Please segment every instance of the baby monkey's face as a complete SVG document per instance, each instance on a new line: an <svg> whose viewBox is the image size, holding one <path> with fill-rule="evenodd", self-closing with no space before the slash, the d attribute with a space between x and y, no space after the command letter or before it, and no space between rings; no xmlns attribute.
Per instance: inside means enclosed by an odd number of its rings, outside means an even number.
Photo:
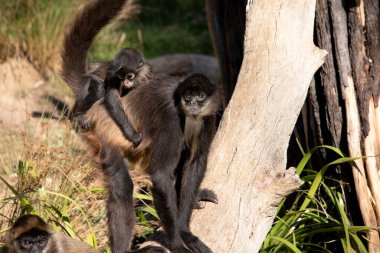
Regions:
<svg viewBox="0 0 380 253"><path fill-rule="evenodd" d="M116 73L118 77L122 82L122 84L125 88L129 89L137 86L140 78L143 74L142 75L144 64L142 61L136 66L129 66L123 67L116 72L118 73Z"/></svg>
<svg viewBox="0 0 380 253"><path fill-rule="evenodd" d="M124 87L128 89L135 87L140 84L145 77L149 71L149 67L147 63L146 65L142 54L138 50L134 49L121 49L117 54L113 63L113 68L116 69L116 74L121 81Z"/></svg>

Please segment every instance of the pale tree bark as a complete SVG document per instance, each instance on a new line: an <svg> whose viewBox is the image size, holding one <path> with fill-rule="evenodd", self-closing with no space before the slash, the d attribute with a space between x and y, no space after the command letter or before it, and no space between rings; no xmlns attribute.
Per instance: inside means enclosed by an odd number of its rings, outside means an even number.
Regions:
<svg viewBox="0 0 380 253"><path fill-rule="evenodd" d="M211 148L208 165L208 170L203 186L214 190L218 194L219 204L207 204L205 208L194 213L192 223L192 230L215 252L258 252L265 237L270 229L275 216L277 206L284 197L299 187L300 182L293 169L286 169L286 153L290 136L305 99L312 76L322 63L326 52L319 49L313 44L313 36L315 1L305 0L290 0L276 1L257 0L248 2L246 15L247 19L244 46L244 57L236 88L225 111L218 131Z"/></svg>

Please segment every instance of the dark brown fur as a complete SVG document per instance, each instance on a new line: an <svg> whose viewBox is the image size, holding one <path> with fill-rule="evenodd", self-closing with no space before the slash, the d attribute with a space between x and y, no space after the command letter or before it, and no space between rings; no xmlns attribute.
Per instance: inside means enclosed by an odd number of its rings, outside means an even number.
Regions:
<svg viewBox="0 0 380 253"><path fill-rule="evenodd" d="M96 102L84 115L86 121L90 122L92 129L81 134L92 148L108 183L109 195L107 205L110 242L113 253L125 253L130 248L135 217L132 194L133 190L133 185L128 169L132 166L142 166L151 178L154 203L168 239L168 248L174 253L207 253L211 251L202 242L189 231L181 230L182 224L188 224L187 213L185 222L179 221L178 198L175 186L177 179L176 174L184 145L184 133L178 109L174 103L174 92L184 78L153 75L145 84L137 87L120 99L124 112L129 116L130 122L143 137L141 144L136 149L124 136L122 132L109 115L103 103L103 99ZM73 90L76 98L80 99L87 76L86 61L86 54L97 32L114 17L125 1L107 0L96 0L88 5L77 16L73 25L64 38L62 73L63 78ZM163 252L162 248L152 247L142 249L137 252ZM190 158L185 155L184 160L192 159L198 154L193 154ZM189 206L193 206L193 201L187 201ZM128 162L123 162L126 157Z"/></svg>
<svg viewBox="0 0 380 253"><path fill-rule="evenodd" d="M141 133L137 133L133 125L131 124L128 116L123 109L120 102L120 97L126 95L133 89L148 82L150 75L150 67L146 62L143 56L138 50L131 48L124 48L119 51L112 62L107 62L102 64L95 70L86 75L88 77L80 91L80 93L76 100L73 110L73 115L76 117L78 125L82 130L88 130L92 128L91 123L85 120L84 115L95 102L103 98L103 103L107 109L108 113L122 131L125 138L133 143L135 147L140 144L142 137ZM101 77L96 75L97 71Z"/></svg>

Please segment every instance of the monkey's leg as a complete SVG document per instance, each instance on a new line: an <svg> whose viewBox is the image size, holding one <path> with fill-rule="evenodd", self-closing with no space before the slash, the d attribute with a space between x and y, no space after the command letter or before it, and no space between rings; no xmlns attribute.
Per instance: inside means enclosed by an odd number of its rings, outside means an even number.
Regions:
<svg viewBox="0 0 380 253"><path fill-rule="evenodd" d="M135 217L132 193L133 195L133 183L130 177L128 169L124 162L119 150L110 148L102 148L100 152L100 156L102 167L107 179L109 190L109 195L107 203L109 236L111 247L113 253L124 253L130 248L131 244L132 234L135 221Z"/></svg>
<svg viewBox="0 0 380 253"><path fill-rule="evenodd" d="M92 126L90 123L85 120L84 116L89 109L91 108L94 103L104 96L105 91L104 88L104 83L97 76L89 75L86 80L84 85L81 89L77 98L75 104L73 108L73 114L76 118L79 126L80 127L85 130L90 130Z"/></svg>
<svg viewBox="0 0 380 253"><path fill-rule="evenodd" d="M142 138L142 134L137 132L132 125L121 105L119 92L116 88L112 87L106 92L105 99L105 105L111 117L122 131L126 139L132 142L136 148L141 142Z"/></svg>
<svg viewBox="0 0 380 253"><path fill-rule="evenodd" d="M207 162L207 154L199 154L194 155L194 159L184 168L181 184L179 203L179 208L178 208L180 224L180 234L186 245L188 247L195 253L211 253L212 251L196 236L191 233L189 226L192 212L197 196L200 184L204 176Z"/></svg>
<svg viewBox="0 0 380 253"><path fill-rule="evenodd" d="M175 133L165 133L162 131L162 138L159 138L155 144L158 147L152 153L150 164L147 171L150 175L153 185L152 189L154 205L161 220L162 225L166 234L168 243L167 247L169 248L172 253L191 253L191 251L185 247L184 241L182 239L180 233L180 225L178 217L177 196L175 185L175 177L174 172L179 160L181 148L180 143L167 143L165 142L176 140ZM163 138L167 136L172 136L172 138Z"/></svg>

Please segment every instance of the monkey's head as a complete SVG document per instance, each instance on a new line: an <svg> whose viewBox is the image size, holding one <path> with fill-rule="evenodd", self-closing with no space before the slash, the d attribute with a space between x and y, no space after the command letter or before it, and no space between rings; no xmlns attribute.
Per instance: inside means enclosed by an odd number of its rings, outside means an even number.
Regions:
<svg viewBox="0 0 380 253"><path fill-rule="evenodd" d="M124 87L129 89L137 86L141 84L146 82L146 80L149 76L150 70L150 66L146 62L142 54L138 50L131 48L124 48L119 51L116 55L114 60L112 63L112 70L115 71L116 76L122 81Z"/></svg>
<svg viewBox="0 0 380 253"><path fill-rule="evenodd" d="M8 234L6 238L6 244L8 247L10 253L42 253L44 249L47 245L50 237L53 232L47 223L38 216L29 214L19 217L13 225Z"/></svg>
<svg viewBox="0 0 380 253"><path fill-rule="evenodd" d="M200 74L193 74L186 78L183 82L179 84L174 94L175 103L179 109L183 111L186 116L198 117L198 116L202 117L210 115L215 114L220 104L220 98L219 91L218 87L214 84L206 77Z"/></svg>

